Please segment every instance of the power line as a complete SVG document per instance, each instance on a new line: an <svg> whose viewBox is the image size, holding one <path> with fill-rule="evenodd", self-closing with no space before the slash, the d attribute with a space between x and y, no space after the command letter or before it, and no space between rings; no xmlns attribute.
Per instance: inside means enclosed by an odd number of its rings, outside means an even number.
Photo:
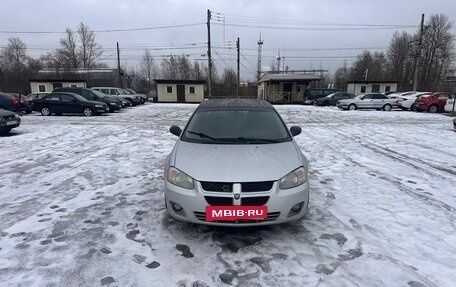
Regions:
<svg viewBox="0 0 456 287"><path fill-rule="evenodd" d="M139 31L143 31L152 30L163 29L176 28L187 27L203 25L206 23L202 22L201 22L199 23L180 24L176 25L159 26L151 27L132 28L118 29L95 30L91 30L92 32L97 33L107 33L118 32ZM62 34L66 32L62 31L9 31L1 30L0 33L3 34Z"/></svg>
<svg viewBox="0 0 456 287"><path fill-rule="evenodd" d="M226 24L218 23L214 23L212 24L220 26L222 25L235 27L254 28L270 29L287 30L295 30L318 31L342 31L365 30L370 30L368 31L377 30L397 29L400 28L408 29L412 28L416 29L416 26L411 27L407 26L396 26L374 27L318 27L307 27L285 26L279 26L257 25L236 24L224 23Z"/></svg>

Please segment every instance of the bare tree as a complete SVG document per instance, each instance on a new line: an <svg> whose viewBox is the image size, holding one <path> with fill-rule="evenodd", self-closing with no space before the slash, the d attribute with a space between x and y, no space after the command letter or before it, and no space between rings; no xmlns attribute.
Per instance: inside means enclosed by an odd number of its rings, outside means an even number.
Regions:
<svg viewBox="0 0 456 287"><path fill-rule="evenodd" d="M420 89L427 90L434 90L438 87L451 64L451 59L454 54L454 40L452 36L451 31L453 24L446 15L440 14L431 15L427 23L422 42L422 51L420 65L419 69L420 73L420 81L418 82Z"/></svg>
<svg viewBox="0 0 456 287"><path fill-rule="evenodd" d="M140 68L140 72L142 76L146 78L149 82L150 81L156 76L157 72L157 68L151 53L149 50L145 50L144 54L143 54L139 64Z"/></svg>
<svg viewBox="0 0 456 287"><path fill-rule="evenodd" d="M388 70L391 76L391 79L398 80L400 89L410 89L410 82L413 76L413 52L414 54L413 48L411 44L413 37L412 35L406 32L398 33L400 32L395 32L391 40L390 45L387 52L388 66Z"/></svg>
<svg viewBox="0 0 456 287"><path fill-rule="evenodd" d="M9 39L7 45L2 52L3 56L4 71L2 71L2 89L4 89L3 85L14 89L18 89L23 92L27 89L26 82L24 76L27 71L28 66L28 62L30 58L27 54L27 45L18 38L14 37ZM10 83L3 83L7 81Z"/></svg>
<svg viewBox="0 0 456 287"><path fill-rule="evenodd" d="M77 46L77 40L75 35L73 31L68 27L65 31L65 37L60 40L61 48L57 49L58 57L63 60L63 65L67 68L80 68L80 63L78 55Z"/></svg>
<svg viewBox="0 0 456 287"><path fill-rule="evenodd" d="M161 64L161 77L165 79L170 79L175 80L179 78L179 74L176 56L172 55L167 59L164 59Z"/></svg>
<svg viewBox="0 0 456 287"><path fill-rule="evenodd" d="M103 52L102 50L102 46L95 42L95 37L94 32L90 30L88 26L81 22L78 28L78 32L80 45L77 52L78 52L82 68L90 68L94 67L97 59L101 56Z"/></svg>
<svg viewBox="0 0 456 287"><path fill-rule="evenodd" d="M192 76L192 63L188 60L187 55L183 54L177 57L178 79L190 79Z"/></svg>

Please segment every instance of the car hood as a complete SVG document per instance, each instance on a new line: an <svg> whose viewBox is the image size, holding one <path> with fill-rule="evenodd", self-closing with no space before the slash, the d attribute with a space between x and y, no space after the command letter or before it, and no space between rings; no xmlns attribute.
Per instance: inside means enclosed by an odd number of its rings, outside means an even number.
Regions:
<svg viewBox="0 0 456 287"><path fill-rule="evenodd" d="M88 100L83 103L87 103L95 105L101 105L105 106L106 104L106 103L98 101L92 101Z"/></svg>
<svg viewBox="0 0 456 287"><path fill-rule="evenodd" d="M301 152L293 142L288 142L273 144L248 144L244 145L200 144L185 142L179 140L174 150L174 166L199 181L232 182L242 182L278 180L295 169L301 166L307 166L307 163Z"/></svg>

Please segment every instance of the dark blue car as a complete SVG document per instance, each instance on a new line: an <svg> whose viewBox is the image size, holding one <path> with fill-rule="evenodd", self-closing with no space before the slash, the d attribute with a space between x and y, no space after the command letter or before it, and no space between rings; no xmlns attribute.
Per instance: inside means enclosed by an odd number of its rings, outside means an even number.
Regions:
<svg viewBox="0 0 456 287"><path fill-rule="evenodd" d="M16 112L19 110L19 100L13 96L9 94L2 92L0 92L0 108L11 111Z"/></svg>

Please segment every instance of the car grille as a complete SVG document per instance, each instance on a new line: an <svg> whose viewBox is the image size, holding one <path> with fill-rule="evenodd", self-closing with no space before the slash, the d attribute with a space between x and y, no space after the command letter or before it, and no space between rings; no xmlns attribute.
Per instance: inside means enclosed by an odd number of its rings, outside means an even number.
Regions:
<svg viewBox="0 0 456 287"><path fill-rule="evenodd" d="M269 196L263 196L259 197L247 197L241 198L241 206L261 206L266 204L269 198ZM229 206L233 205L233 198L229 197L223 197L205 196L206 201L209 205L220 206Z"/></svg>
<svg viewBox="0 0 456 287"><path fill-rule="evenodd" d="M242 188L242 192L256 192L267 191L271 190L274 183L274 181L265 181L261 182L247 182L241 183Z"/></svg>
<svg viewBox="0 0 456 287"><path fill-rule="evenodd" d="M13 115L9 115L11 116L4 116L2 117L6 120L13 119L16 117Z"/></svg>
<svg viewBox="0 0 456 287"><path fill-rule="evenodd" d="M224 192L231 193L232 191L233 184L232 183L216 182L201 182L201 183L203 190L207 191L218 192Z"/></svg>
<svg viewBox="0 0 456 287"><path fill-rule="evenodd" d="M219 197L205 196L205 198L207 202L209 205L220 206L226 206L233 205L233 198L229 197Z"/></svg>
<svg viewBox="0 0 456 287"><path fill-rule="evenodd" d="M266 219L252 220L248 220L228 221L210 221L216 223L218 222L223 223L242 224L252 223L269 222L274 221L280 216L280 212L271 212L273 213L268 213L268 215ZM199 212L195 211L194 214L197 219L201 221L206 221L206 213L204 212Z"/></svg>
<svg viewBox="0 0 456 287"><path fill-rule="evenodd" d="M275 181L262 181L260 182L245 182L241 183L242 188L242 192L262 192L271 190ZM203 190L213 192L218 192L231 193L233 190L233 183L227 182L206 182L202 181L201 184Z"/></svg>
<svg viewBox="0 0 456 287"><path fill-rule="evenodd" d="M266 204L269 198L269 196L263 196L261 197L247 197L241 198L241 205L244 206L261 206Z"/></svg>

